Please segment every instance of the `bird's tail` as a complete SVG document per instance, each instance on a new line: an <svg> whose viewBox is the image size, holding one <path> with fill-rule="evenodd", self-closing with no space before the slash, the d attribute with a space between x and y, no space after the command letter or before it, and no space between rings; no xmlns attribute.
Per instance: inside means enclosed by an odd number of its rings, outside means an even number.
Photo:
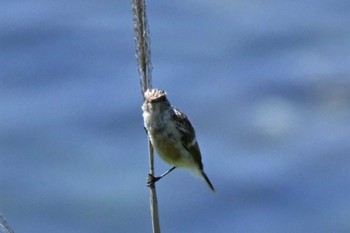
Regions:
<svg viewBox="0 0 350 233"><path fill-rule="evenodd" d="M201 175L204 179L208 185L210 189L214 192L215 192L215 190L213 186L208 177L202 169L201 171Z"/></svg>

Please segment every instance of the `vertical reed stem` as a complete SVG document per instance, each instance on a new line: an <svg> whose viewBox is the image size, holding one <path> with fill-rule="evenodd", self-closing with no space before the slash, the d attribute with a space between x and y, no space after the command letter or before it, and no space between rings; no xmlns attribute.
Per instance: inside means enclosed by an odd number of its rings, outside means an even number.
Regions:
<svg viewBox="0 0 350 233"><path fill-rule="evenodd" d="M146 90L152 88L152 73L151 54L150 45L149 30L147 21L146 10L146 5L145 0L132 0L133 23L135 36L136 51L136 55L138 62L138 67L140 78L141 90L143 95ZM150 192L150 205L152 221L153 233L160 233L160 228L158 206L157 196L155 183L151 183L149 186ZM150 169L149 174L154 177L154 153L153 146L148 138L149 158L149 163Z"/></svg>

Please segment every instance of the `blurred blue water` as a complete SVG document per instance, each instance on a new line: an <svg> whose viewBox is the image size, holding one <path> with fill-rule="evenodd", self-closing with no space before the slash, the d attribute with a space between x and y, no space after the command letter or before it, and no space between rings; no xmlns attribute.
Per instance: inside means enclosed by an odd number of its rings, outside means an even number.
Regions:
<svg viewBox="0 0 350 233"><path fill-rule="evenodd" d="M147 7L151 31L154 86L166 89L173 104L185 111L196 128L206 170L218 191L211 194L204 183L182 170L176 171L157 185L162 229L166 232L316 232L350 232L350 156L350 43L350 5L348 1L196 1L185 2L150 1ZM3 0L0 10L0 210L16 232L150 232L149 195L145 183L148 166L146 137L142 126L140 89L135 58L130 1L54 1L32 0L27 2ZM169 167L157 159L156 166L158 174Z"/></svg>

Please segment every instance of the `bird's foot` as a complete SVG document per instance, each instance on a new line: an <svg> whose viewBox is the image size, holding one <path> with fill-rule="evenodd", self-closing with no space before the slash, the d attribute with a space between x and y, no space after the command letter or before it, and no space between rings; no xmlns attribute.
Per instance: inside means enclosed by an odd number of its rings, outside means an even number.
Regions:
<svg viewBox="0 0 350 233"><path fill-rule="evenodd" d="M148 187L155 184L156 182L162 178L162 176L156 177L154 175L150 174L148 174L147 183L147 187Z"/></svg>

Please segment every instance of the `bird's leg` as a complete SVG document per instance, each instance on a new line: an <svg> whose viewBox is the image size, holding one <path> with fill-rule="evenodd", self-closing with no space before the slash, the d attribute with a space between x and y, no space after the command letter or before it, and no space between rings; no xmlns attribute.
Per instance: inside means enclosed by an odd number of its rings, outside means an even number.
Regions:
<svg viewBox="0 0 350 233"><path fill-rule="evenodd" d="M150 174L148 176L147 186L148 186L155 183L156 182L168 174L176 168L176 166L173 167L162 174L160 176L156 177Z"/></svg>

